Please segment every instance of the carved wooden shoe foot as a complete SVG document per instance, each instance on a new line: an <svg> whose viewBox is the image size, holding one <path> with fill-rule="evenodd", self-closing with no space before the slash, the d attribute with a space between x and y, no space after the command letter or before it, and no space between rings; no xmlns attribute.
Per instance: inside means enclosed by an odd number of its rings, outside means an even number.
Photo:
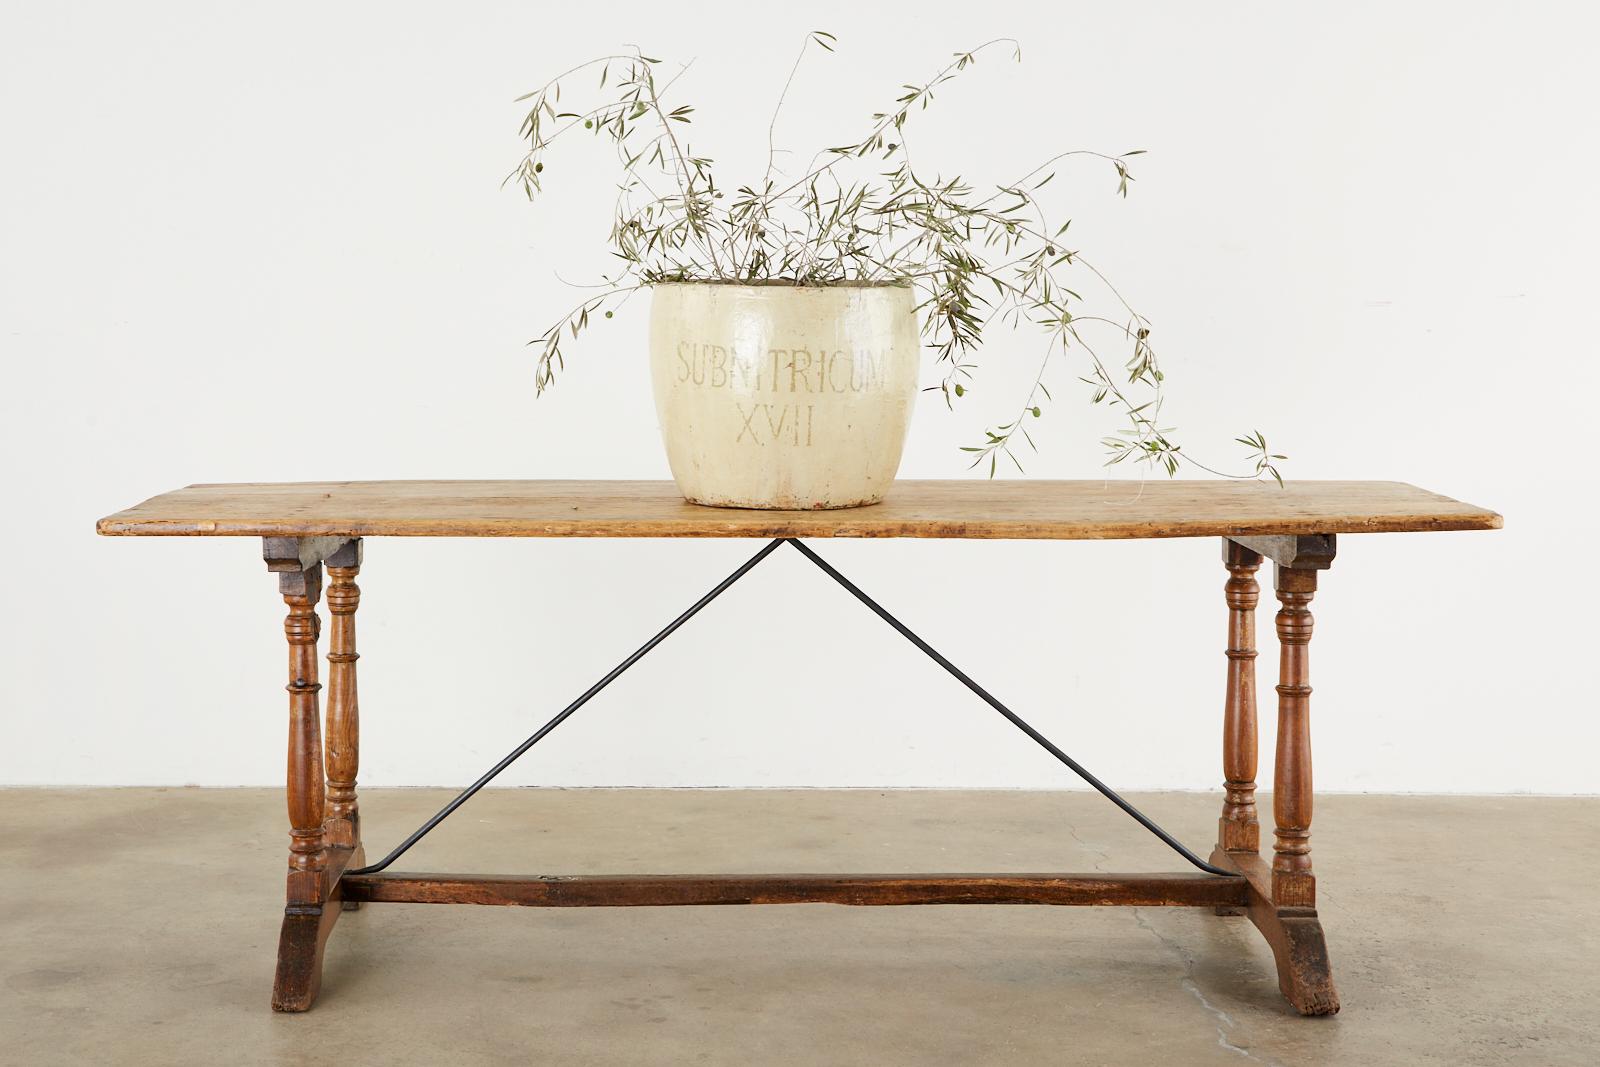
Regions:
<svg viewBox="0 0 1600 1067"><path fill-rule="evenodd" d="M339 904L326 905L299 905L286 908L280 935L277 966L272 995L272 1009L279 1012L302 1012L311 1009L320 988L323 956L328 936L340 911Z"/></svg>
<svg viewBox="0 0 1600 1067"><path fill-rule="evenodd" d="M1325 936L1315 909L1297 908L1278 908L1272 919L1279 932L1276 936L1262 927L1273 950L1278 972L1280 990L1300 1014L1308 1016L1332 1015L1339 1011L1340 1003L1332 981Z"/></svg>
<svg viewBox="0 0 1600 1067"><path fill-rule="evenodd" d="M1310 1016L1336 1014L1340 1004L1333 982L1324 932L1315 908L1274 905L1271 894L1271 871L1260 855L1231 853L1218 849L1211 854L1210 863L1237 870L1246 877L1249 889L1249 903L1244 910L1273 951L1281 993L1300 1014Z"/></svg>

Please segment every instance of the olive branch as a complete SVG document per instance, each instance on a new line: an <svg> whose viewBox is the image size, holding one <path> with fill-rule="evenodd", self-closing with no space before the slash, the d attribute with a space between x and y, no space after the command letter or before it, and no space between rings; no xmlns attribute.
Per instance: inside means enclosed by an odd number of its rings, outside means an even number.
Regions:
<svg viewBox="0 0 1600 1067"><path fill-rule="evenodd" d="M985 429L982 439L961 449L992 477L1003 457L1021 470L1020 445L1038 451L1027 426L1054 400L1045 380L1058 357L1078 357L1091 402L1120 410L1125 425L1102 440L1110 467L1130 460L1175 474L1183 463L1219 476L1281 479L1275 454L1258 430L1234 439L1248 450L1250 468L1240 473L1214 469L1187 454L1161 419L1165 378L1150 341L1151 325L1097 267L1066 242L1071 220L1054 225L1038 194L1068 162L1082 159L1110 166L1119 196L1126 197L1133 178L1128 161L1143 150L1113 154L1081 149L1060 152L1011 183L986 187L918 171L906 141L911 118L933 104L936 92L992 50L1007 46L1020 61L1018 43L1004 37L958 53L926 82L905 85L889 110L874 114L863 138L819 150L796 178L781 177L776 162L777 121L796 76L811 49L834 51L835 36L814 30L803 41L769 122L766 170L758 183L727 190L717 185L712 160L695 155L686 137L696 109L664 99L688 65L663 82L657 78L662 61L638 51L602 56L565 71L517 100L531 102L519 132L528 149L504 182L537 197L553 142L579 129L612 143L621 168L608 245L622 266L536 338L535 390L542 395L565 365L567 345L642 289L661 282L712 281L806 285L900 283L915 289L923 339L942 375L934 386L950 408L972 391L985 331L995 324L1038 328L1046 339L1036 374L1012 420ZM598 70L600 102L576 111L562 105L563 87ZM1079 293L1090 286L1106 305L1099 311ZM1121 358L1101 354L1113 344L1124 350Z"/></svg>

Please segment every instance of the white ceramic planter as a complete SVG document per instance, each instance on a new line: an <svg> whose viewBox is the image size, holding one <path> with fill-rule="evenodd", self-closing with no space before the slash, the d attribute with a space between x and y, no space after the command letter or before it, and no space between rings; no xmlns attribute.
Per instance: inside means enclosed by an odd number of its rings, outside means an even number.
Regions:
<svg viewBox="0 0 1600 1067"><path fill-rule="evenodd" d="M688 282L653 286L650 341L654 393L670 467L682 494L692 502L717 506L774 509L816 509L849 507L881 501L897 471L916 394L921 351L911 288L898 285L794 286Z"/></svg>

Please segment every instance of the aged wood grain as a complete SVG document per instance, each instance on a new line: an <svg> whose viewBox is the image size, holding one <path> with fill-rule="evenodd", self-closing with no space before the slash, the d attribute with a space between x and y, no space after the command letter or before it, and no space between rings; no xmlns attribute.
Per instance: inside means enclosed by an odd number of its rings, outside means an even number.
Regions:
<svg viewBox="0 0 1600 1067"><path fill-rule="evenodd" d="M1155 906L1246 906L1249 896L1243 879L1204 874L933 874L929 875L803 874L519 876L382 873L345 877L340 890L348 901L419 903L459 903L548 907L737 905L746 904L825 903L868 906L954 904L1114 905Z"/></svg>
<svg viewBox="0 0 1600 1067"><path fill-rule="evenodd" d="M99 521L98 532L108 535L243 535L272 537L444 536L607 537L903 537L1019 539L1092 539L1275 535L1494 529L1502 524L1496 513L1400 483L1363 481L1290 482L1285 489L1269 483L1226 481L899 481L882 504L838 511L778 512L712 508L687 504L669 481L423 481L197 485L164 494Z"/></svg>

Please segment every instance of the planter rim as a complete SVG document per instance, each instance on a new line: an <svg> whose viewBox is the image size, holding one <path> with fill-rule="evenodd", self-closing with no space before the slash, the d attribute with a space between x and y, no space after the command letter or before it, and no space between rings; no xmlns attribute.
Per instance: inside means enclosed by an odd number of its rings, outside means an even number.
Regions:
<svg viewBox="0 0 1600 1067"><path fill-rule="evenodd" d="M892 289L908 289L913 286L909 279L875 281L845 280L815 283L797 284L790 280L778 279L692 279L648 283L648 288L687 287L718 287L763 290L822 291Z"/></svg>

